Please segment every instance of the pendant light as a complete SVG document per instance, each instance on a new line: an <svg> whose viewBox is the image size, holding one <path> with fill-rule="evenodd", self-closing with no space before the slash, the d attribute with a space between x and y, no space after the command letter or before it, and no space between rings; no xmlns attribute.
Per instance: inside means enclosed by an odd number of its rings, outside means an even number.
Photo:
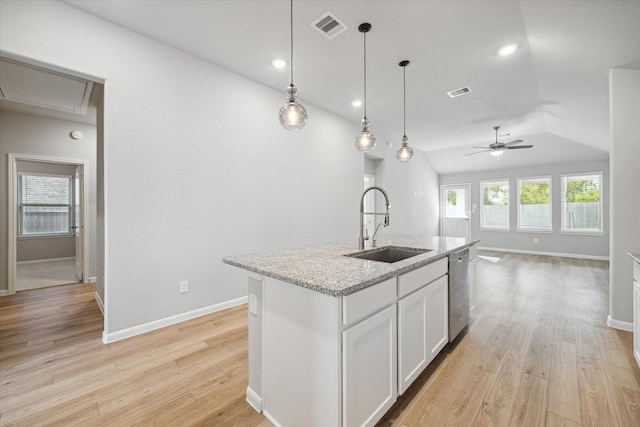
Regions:
<svg viewBox="0 0 640 427"><path fill-rule="evenodd" d="M366 33L371 30L371 24L367 23L363 23L357 28L363 34L364 42L364 61L363 59L364 67L364 115L362 121L362 132L356 136L355 145L359 151L365 151L373 149L375 147L376 141L375 136L369 131L369 122L367 118L366 107Z"/></svg>
<svg viewBox="0 0 640 427"><path fill-rule="evenodd" d="M287 102L280 108L279 115L280 124L287 130L300 130L305 126L308 116L304 107L297 102L297 89L293 82L293 0L290 1L290 45L291 49L290 56L290 73L291 81L286 90L287 96Z"/></svg>
<svg viewBox="0 0 640 427"><path fill-rule="evenodd" d="M408 145L408 138L406 135L406 68L411 62L407 60L404 60L399 63L399 66L403 68L403 134L401 146L398 150L396 154L397 160L401 162L407 162L412 160L414 154L412 149Z"/></svg>

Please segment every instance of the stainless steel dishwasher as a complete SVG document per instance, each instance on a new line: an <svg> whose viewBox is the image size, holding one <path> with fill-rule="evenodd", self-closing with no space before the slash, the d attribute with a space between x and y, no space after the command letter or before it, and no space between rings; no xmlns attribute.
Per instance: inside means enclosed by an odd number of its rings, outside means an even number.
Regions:
<svg viewBox="0 0 640 427"><path fill-rule="evenodd" d="M452 342L469 322L469 249L467 248L450 254L448 258L449 274L449 342Z"/></svg>

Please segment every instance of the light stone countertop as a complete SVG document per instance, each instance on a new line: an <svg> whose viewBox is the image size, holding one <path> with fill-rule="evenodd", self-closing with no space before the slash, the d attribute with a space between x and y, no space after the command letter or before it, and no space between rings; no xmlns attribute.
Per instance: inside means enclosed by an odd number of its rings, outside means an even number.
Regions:
<svg viewBox="0 0 640 427"><path fill-rule="evenodd" d="M469 241L463 238L398 235L393 235L377 239L377 248L389 246L430 249L432 250L395 263L389 263L365 260L344 256L360 251L355 244L325 244L280 250L264 253L230 256L223 259L224 263L266 276L270 277L333 296L347 295L382 281L410 271L445 257L456 250L471 246L480 240Z"/></svg>
<svg viewBox="0 0 640 427"><path fill-rule="evenodd" d="M636 253L627 252L629 253L627 254L636 262L640 263L640 254Z"/></svg>

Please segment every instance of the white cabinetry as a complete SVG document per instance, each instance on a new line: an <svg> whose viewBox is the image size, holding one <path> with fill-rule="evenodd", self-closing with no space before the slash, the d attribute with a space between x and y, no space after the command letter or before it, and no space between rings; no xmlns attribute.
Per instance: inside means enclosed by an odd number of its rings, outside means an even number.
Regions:
<svg viewBox="0 0 640 427"><path fill-rule="evenodd" d="M276 426L329 427L374 426L396 401L400 390L404 392L448 341L448 261L444 258L427 265L345 296L333 296L268 277L249 277L250 306L249 323L249 384L247 390L247 400Z"/></svg>
<svg viewBox="0 0 640 427"><path fill-rule="evenodd" d="M398 293L400 298L398 302L398 390L399 394L404 393L411 384L448 342L448 299L447 260L443 259L398 277Z"/></svg>
<svg viewBox="0 0 640 427"><path fill-rule="evenodd" d="M633 340L634 355L639 367L640 365L640 263L634 260L633 267Z"/></svg>
<svg viewBox="0 0 640 427"><path fill-rule="evenodd" d="M396 377L397 373L396 352L396 305L391 306L345 330L343 336L343 426L347 427L358 426L373 426L386 412L393 404L397 398Z"/></svg>

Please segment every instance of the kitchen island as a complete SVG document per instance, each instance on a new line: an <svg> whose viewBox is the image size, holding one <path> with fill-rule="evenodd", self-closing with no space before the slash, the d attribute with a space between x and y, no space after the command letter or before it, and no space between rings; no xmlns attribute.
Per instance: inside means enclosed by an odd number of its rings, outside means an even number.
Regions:
<svg viewBox="0 0 640 427"><path fill-rule="evenodd" d="M406 236L389 236L378 241L378 248L387 246L430 250L405 259L391 263L360 259L349 256L359 251L354 244L329 244L251 255L243 255L224 258L225 263L248 270L249 314L249 381L246 400L273 423L280 426L349 426L374 425L448 342L448 310L447 255L478 242L457 238Z"/></svg>

